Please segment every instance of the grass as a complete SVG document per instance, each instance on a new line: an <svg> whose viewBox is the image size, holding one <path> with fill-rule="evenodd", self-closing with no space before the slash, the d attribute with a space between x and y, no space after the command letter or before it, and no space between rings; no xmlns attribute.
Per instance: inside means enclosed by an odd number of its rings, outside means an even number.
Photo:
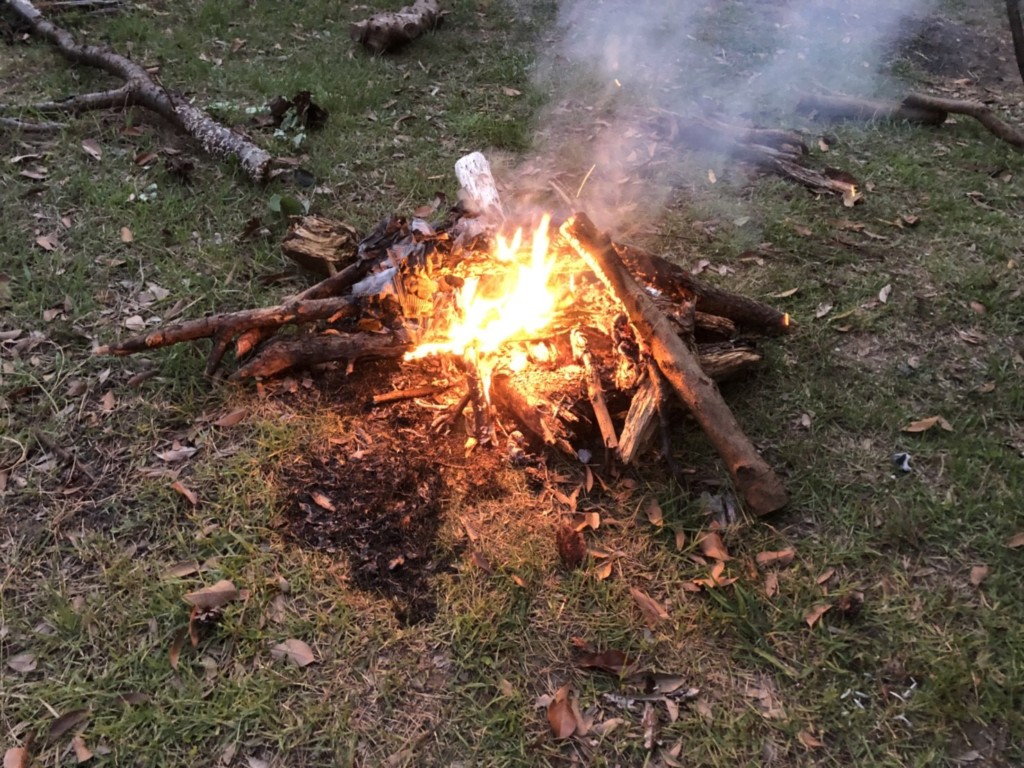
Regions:
<svg viewBox="0 0 1024 768"><path fill-rule="evenodd" d="M604 518L587 543L615 554L612 579L559 569L552 532L560 507L515 469L496 473L496 499L452 490L437 547L455 555L455 569L437 576L438 616L429 623L402 627L385 598L353 589L345 557L302 547L279 532L285 470L301 454L357 431L359 418L324 411L330 392L298 382L297 394L212 384L202 379L203 350L185 346L118 361L90 356L92 344L124 334L128 317L163 318L180 300L184 316L269 303L305 283L279 255L283 223L266 208L273 193L299 195L313 211L367 228L393 211L407 213L443 189L452 197L451 163L466 150L487 149L515 192L537 186L532 162L575 191L601 146L595 122L647 101L647 93L592 92L582 84L603 82L595 68L555 65L553 78L534 80L535 56L553 36L551 4L457 1L443 28L392 57L369 58L348 44L346 23L367 11L328 3L155 2L109 18L68 15L61 22L159 68L163 83L186 89L230 123L274 96L308 88L331 115L326 128L301 143L256 134L273 153L299 155L316 188L253 187L231 163L215 163L144 115L86 114L41 143L0 133L0 189L7 204L0 228L0 330L22 329L22 337L0 343L0 558L1 745L28 745L43 765L69 761L70 736L79 732L101 765L310 765L669 765L676 744L679 764L868 765L1014 765L1024 761L1024 617L1019 598L1020 553L1005 544L1020 528L1024 442L1020 158L966 119L934 131L902 126L836 126L829 154L814 146L810 163L845 168L870 187L865 202L852 209L771 178L753 179L718 156L686 155L614 189L608 222L690 265L706 257L712 279L755 296L771 296L800 323L796 335L764 345L768 363L756 379L726 389L739 420L785 478L794 501L780 516L742 522L725 533L734 585L697 594L683 585L708 574L695 540L708 523L703 502L679 492L652 460L628 487L581 500ZM573 637L633 655L702 689L674 721L659 704L659 748L645 750L641 715L608 702L619 681L575 668ZM774 45L738 42L758 11L734 2L719 16L694 14L700 53L681 63L696 82L718 83L769 58ZM100 74L61 65L43 45L15 42L0 63L0 95L10 104L106 86ZM182 595L224 577L248 591L174 668L168 650L189 616ZM537 700L568 682L596 723L622 718L608 733L555 742ZM713 453L682 418L675 448L683 464L718 478ZM180 148L196 165L190 185L134 158L170 146ZM798 553L769 598L754 556L788 546ZM272 658L270 648L289 637L307 641L319 661L301 670ZM92 483L34 444L33 430L43 431L87 465ZM864 606L853 619L832 610L808 628L811 607L862 591ZM896 66L920 88L980 90L922 71L912 57ZM637 587L666 605L670 619L646 628L629 592ZM470 522L495 570L490 576L472 564L461 519ZM902 432L906 423L933 415L948 418L953 431ZM154 457L179 441L200 448L190 460L169 464ZM89 718L51 741L55 718L81 708ZM251 216L264 216L271 238L236 241ZM648 190L666 194L665 210L627 209ZM656 496L666 527L650 526L643 509ZM970 24L999 35L998 20L972 12ZM211 422L240 407L247 418L229 429ZM193 559L199 571L168 578L169 565ZM195 508L170 487L176 480L199 494ZM603 180L599 168L587 184L596 210ZM1020 86L1006 80L999 101L1016 104ZM890 457L908 451L914 471L901 474ZM42 183L18 175L33 163L47 168ZM7 664L27 652L36 668L20 672ZM80 149L89 137L104 150L97 162ZM48 233L60 243L49 253L33 243ZM942 12L954 24L968 11L951 5ZM981 586L971 585L972 567L989 568ZM155 201L129 200L155 183ZM152 368L156 375L132 387L129 378ZM792 115L776 110L776 124L795 125ZM719 67L713 53L738 52Z"/></svg>

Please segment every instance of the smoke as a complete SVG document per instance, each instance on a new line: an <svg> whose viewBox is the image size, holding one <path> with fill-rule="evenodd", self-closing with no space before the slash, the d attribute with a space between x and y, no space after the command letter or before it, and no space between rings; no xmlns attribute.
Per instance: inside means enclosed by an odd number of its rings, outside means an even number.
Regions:
<svg viewBox="0 0 1024 768"><path fill-rule="evenodd" d="M835 91L870 97L891 88L882 63L905 18L923 15L937 0L861 1L824 0L562 0L557 15L557 40L541 55L535 70L538 85L552 94L552 102L539 121L537 135L539 157L522 170L519 181L556 189L565 204L588 208L606 227L618 229L642 212L652 213L680 183L694 182L651 129L652 116L666 112L695 116L717 116L732 122L789 127L799 122L792 109L800 93Z"/></svg>

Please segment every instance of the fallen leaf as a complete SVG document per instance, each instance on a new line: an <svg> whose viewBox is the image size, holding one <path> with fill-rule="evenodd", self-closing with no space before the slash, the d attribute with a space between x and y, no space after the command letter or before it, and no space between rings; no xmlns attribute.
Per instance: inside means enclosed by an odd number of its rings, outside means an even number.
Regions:
<svg viewBox="0 0 1024 768"><path fill-rule="evenodd" d="M733 559L728 553L720 536L717 532L712 531L704 534L699 540L700 548L703 554L710 558L725 561Z"/></svg>
<svg viewBox="0 0 1024 768"><path fill-rule="evenodd" d="M102 158L102 151L100 146L95 139L88 138L82 141L81 146L85 153L95 160L100 161Z"/></svg>
<svg viewBox="0 0 1024 768"><path fill-rule="evenodd" d="M319 492L311 492L310 496L312 500L316 505L329 512L336 512L337 510L332 501L325 495Z"/></svg>
<svg viewBox="0 0 1024 768"><path fill-rule="evenodd" d="M238 424L245 419L248 414L248 409L244 408L240 408L223 415L213 422L214 426L225 428L232 427Z"/></svg>
<svg viewBox="0 0 1024 768"><path fill-rule="evenodd" d="M180 481L176 481L172 484L171 488L186 498L193 507L197 505L198 501L196 493L189 489Z"/></svg>
<svg viewBox="0 0 1024 768"><path fill-rule="evenodd" d="M72 729L84 722L89 716L89 709L76 709L65 713L54 720L49 727L47 734L47 740L51 742L55 741Z"/></svg>
<svg viewBox="0 0 1024 768"><path fill-rule="evenodd" d="M652 499L649 503L646 509L646 514L648 519L651 524L657 527L661 527L664 525L663 514L657 499Z"/></svg>
<svg viewBox="0 0 1024 768"><path fill-rule="evenodd" d="M93 753L90 751L81 735L75 735L72 740L71 745L76 757L77 763L82 763L92 759Z"/></svg>
<svg viewBox="0 0 1024 768"><path fill-rule="evenodd" d="M186 640L189 636L189 627L187 626L178 630L173 639L169 651L169 659L172 669L177 670L179 665L180 653L184 645Z"/></svg>
<svg viewBox="0 0 1024 768"><path fill-rule="evenodd" d="M717 183L717 176L713 169L708 169L707 173L707 177L710 183L713 184Z"/></svg>
<svg viewBox="0 0 1024 768"><path fill-rule="evenodd" d="M831 303L820 303L815 312L815 319L822 319L832 311L834 305Z"/></svg>
<svg viewBox="0 0 1024 768"><path fill-rule="evenodd" d="M755 558L757 565L761 566L774 565L786 566L792 563L795 557L795 549L791 548L775 551L764 551L757 554Z"/></svg>
<svg viewBox="0 0 1024 768"><path fill-rule="evenodd" d="M503 93L507 96L512 97L516 97L521 95L521 91L513 88L507 87L503 87Z"/></svg>
<svg viewBox="0 0 1024 768"><path fill-rule="evenodd" d="M799 236L804 237L809 237L813 235L813 230L806 226L794 223L791 223L791 227L794 232Z"/></svg>
<svg viewBox="0 0 1024 768"><path fill-rule="evenodd" d="M1016 549L1024 547L1024 531L1017 533L1008 540L1006 546L1012 549Z"/></svg>
<svg viewBox="0 0 1024 768"><path fill-rule="evenodd" d="M764 588L766 597L770 598L777 594L779 586L778 581L778 573L775 571L771 571L766 574Z"/></svg>
<svg viewBox="0 0 1024 768"><path fill-rule="evenodd" d="M101 399L101 411L105 413L109 413L113 411L116 405L116 397L112 390L108 390Z"/></svg>
<svg viewBox="0 0 1024 768"><path fill-rule="evenodd" d="M7 661L7 666L14 671L24 674L30 673L36 669L37 665L37 661L33 653L29 652L22 652L10 657Z"/></svg>
<svg viewBox="0 0 1024 768"><path fill-rule="evenodd" d="M124 320L123 325L130 330L137 331L145 330L145 321L141 316L136 314L129 317Z"/></svg>
<svg viewBox="0 0 1024 768"><path fill-rule="evenodd" d="M594 571L596 578L600 581L606 580L612 575L613 569L613 563L611 559L607 559L597 565Z"/></svg>
<svg viewBox="0 0 1024 768"><path fill-rule="evenodd" d="M677 550L681 550L686 546L687 538L685 531L681 528L675 528L674 531L675 545Z"/></svg>
<svg viewBox="0 0 1024 768"><path fill-rule="evenodd" d="M903 427L901 431L909 433L920 433L929 430L938 425L945 431L952 432L954 427L942 416L931 416L911 423Z"/></svg>
<svg viewBox="0 0 1024 768"><path fill-rule="evenodd" d="M230 49L230 53L234 54L241 50L247 44L247 40L240 38L235 38L232 43Z"/></svg>
<svg viewBox="0 0 1024 768"><path fill-rule="evenodd" d="M166 451L156 453L157 457L169 463L177 462L188 458L195 454L198 449L194 447L180 447L170 449Z"/></svg>
<svg viewBox="0 0 1024 768"><path fill-rule="evenodd" d="M824 746L823 742L813 735L811 731L807 729L804 729L799 732L798 737L802 744L809 749L819 748Z"/></svg>
<svg viewBox="0 0 1024 768"><path fill-rule="evenodd" d="M836 568L828 568L820 574L818 576L816 579L816 584L821 585L825 584L832 579L836 572Z"/></svg>
<svg viewBox="0 0 1024 768"><path fill-rule="evenodd" d="M549 705L547 711L548 720L552 733L556 739L566 739L570 737L576 732L577 720L572 710L570 699L572 691L567 683L557 691Z"/></svg>
<svg viewBox="0 0 1024 768"><path fill-rule="evenodd" d="M13 747L6 750L4 755L3 768L29 768L30 764L30 756L27 750L22 747Z"/></svg>
<svg viewBox="0 0 1024 768"><path fill-rule="evenodd" d="M572 526L564 523L559 525L555 532L556 548L563 566L568 570L573 570L580 567L586 559L587 551L583 535Z"/></svg>
<svg viewBox="0 0 1024 768"><path fill-rule="evenodd" d="M273 658L278 660L286 658L301 668L313 663L317 659L309 645L300 639L292 638L277 645L270 651Z"/></svg>
<svg viewBox="0 0 1024 768"><path fill-rule="evenodd" d="M891 284L887 284L878 292L878 299L880 303L886 304L892 290Z"/></svg>
<svg viewBox="0 0 1024 768"><path fill-rule="evenodd" d="M979 587L989 574L989 567L986 565L978 565L971 568L970 575L970 583L975 587Z"/></svg>
<svg viewBox="0 0 1024 768"><path fill-rule="evenodd" d="M618 727L622 725L626 722L623 718L608 718L610 719L595 724L591 729L591 733L599 737L606 736Z"/></svg>
<svg viewBox="0 0 1024 768"><path fill-rule="evenodd" d="M777 293L769 295L774 298L786 298L795 295L800 289L799 287L795 287L790 289Z"/></svg>
<svg viewBox="0 0 1024 768"><path fill-rule="evenodd" d="M581 668L598 670L612 675L621 676L625 668L631 663L623 651L615 649L611 649L599 652L584 652L577 660L577 665Z"/></svg>
<svg viewBox="0 0 1024 768"><path fill-rule="evenodd" d="M494 569L490 561L484 554L477 550L473 550L471 558L474 564L488 575L494 575Z"/></svg>
<svg viewBox="0 0 1024 768"><path fill-rule="evenodd" d="M986 306L979 301L973 300L969 304L970 308L977 314L986 314L987 310Z"/></svg>
<svg viewBox="0 0 1024 768"><path fill-rule="evenodd" d="M196 560L191 559L177 562L169 566L163 571L161 575L163 579L179 579L187 577L199 572L200 566Z"/></svg>
<svg viewBox="0 0 1024 768"><path fill-rule="evenodd" d="M188 603L202 610L211 610L220 608L239 598L240 594L238 590L231 581L224 579L211 586L186 594L183 599Z"/></svg>
<svg viewBox="0 0 1024 768"><path fill-rule="evenodd" d="M661 621L669 618L669 614L662 604L652 598L641 590L634 588L630 588L630 592L642 614L645 622L651 629Z"/></svg>
<svg viewBox="0 0 1024 768"><path fill-rule="evenodd" d="M131 229L127 227L121 227L120 232L120 238L122 243L130 243L134 241L134 237L133 233Z"/></svg>
<svg viewBox="0 0 1024 768"><path fill-rule="evenodd" d="M805 614L804 619L809 627L814 627L816 623L820 620L822 616L832 608L832 604L818 604Z"/></svg>
<svg viewBox="0 0 1024 768"><path fill-rule="evenodd" d="M52 251L58 246L58 241L55 234L50 234L39 236L35 239L35 244L47 251Z"/></svg>

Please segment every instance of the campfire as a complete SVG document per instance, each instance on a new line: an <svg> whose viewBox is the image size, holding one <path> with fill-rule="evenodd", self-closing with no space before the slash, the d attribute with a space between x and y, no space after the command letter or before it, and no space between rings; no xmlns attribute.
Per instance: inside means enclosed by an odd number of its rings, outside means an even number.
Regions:
<svg viewBox="0 0 1024 768"><path fill-rule="evenodd" d="M213 337L208 372L215 373L232 343L239 365L231 378L270 377L289 369L345 360L351 372L359 360L397 357L431 384L379 394L376 404L452 391L450 408L431 425L437 430L456 430L464 420L467 452L507 447L513 456L528 444L551 447L574 459L603 464L636 462L660 428L664 440L672 428L668 405L673 393L688 408L726 464L738 493L752 512L765 515L784 506L788 498L782 484L747 437L722 398L716 383L747 371L761 359L748 337L786 333L789 317L764 304L706 284L671 262L633 247L614 243L581 211L557 219L548 212L518 224L504 219L496 186L485 158L475 152L455 165L466 199L439 221L388 219L360 242L353 258L328 278L279 306L217 315L164 328L96 350L100 354L125 354L182 341ZM298 220L284 246L309 251L327 244L334 250L341 225L319 219ZM284 325L302 325L304 331L290 335L279 331Z"/></svg>

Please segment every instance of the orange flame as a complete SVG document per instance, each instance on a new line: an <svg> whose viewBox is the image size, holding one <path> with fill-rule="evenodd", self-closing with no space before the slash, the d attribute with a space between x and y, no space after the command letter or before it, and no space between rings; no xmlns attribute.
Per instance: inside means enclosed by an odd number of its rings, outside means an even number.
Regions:
<svg viewBox="0 0 1024 768"><path fill-rule="evenodd" d="M445 353L476 358L494 354L505 342L517 337L535 335L544 329L553 320L557 304L556 292L548 286L554 267L548 234L550 216L546 214L533 234L528 251L523 242L523 232L519 228L509 242L499 235L496 240L495 259L508 273L497 293L482 290L479 277L467 278L459 294L460 316L445 332L445 340L423 344L406 354L406 359L418 359L426 356Z"/></svg>

